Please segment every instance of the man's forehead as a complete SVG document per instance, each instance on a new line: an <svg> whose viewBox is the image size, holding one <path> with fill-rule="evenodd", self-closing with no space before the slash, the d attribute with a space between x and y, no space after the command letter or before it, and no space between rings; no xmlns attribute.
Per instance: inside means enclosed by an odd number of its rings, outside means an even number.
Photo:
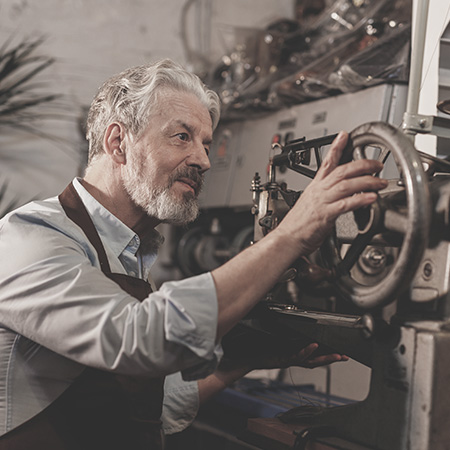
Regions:
<svg viewBox="0 0 450 450"><path fill-rule="evenodd" d="M163 128L183 127L192 131L206 133L212 135L212 121L210 113L206 105L193 93L169 89L163 89L160 99L152 115L159 116L165 123Z"/></svg>

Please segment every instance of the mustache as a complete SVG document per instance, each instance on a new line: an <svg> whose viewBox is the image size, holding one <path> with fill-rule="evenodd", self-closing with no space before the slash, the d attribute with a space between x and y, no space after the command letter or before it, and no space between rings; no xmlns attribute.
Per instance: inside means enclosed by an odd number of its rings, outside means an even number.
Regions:
<svg viewBox="0 0 450 450"><path fill-rule="evenodd" d="M195 184L195 189L197 194L199 194L203 186L204 180L204 175L199 172L197 168L191 167L185 167L180 169L170 178L170 186L172 186L174 182L182 178L189 179Z"/></svg>

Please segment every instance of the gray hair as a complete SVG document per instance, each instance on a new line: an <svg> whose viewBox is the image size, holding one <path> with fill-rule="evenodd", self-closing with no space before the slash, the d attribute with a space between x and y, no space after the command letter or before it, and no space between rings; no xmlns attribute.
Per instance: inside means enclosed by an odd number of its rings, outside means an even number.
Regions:
<svg viewBox="0 0 450 450"><path fill-rule="evenodd" d="M152 111L158 100L158 91L162 88L168 88L194 94L205 106L210 114L214 131L219 120L220 114L220 101L217 94L205 86L198 76L190 72L167 58L153 64L132 67L108 79L100 88L89 109L86 127L86 136L89 142L89 163L103 152L103 137L108 125L113 122L120 122L134 137L138 138L148 125Z"/></svg>

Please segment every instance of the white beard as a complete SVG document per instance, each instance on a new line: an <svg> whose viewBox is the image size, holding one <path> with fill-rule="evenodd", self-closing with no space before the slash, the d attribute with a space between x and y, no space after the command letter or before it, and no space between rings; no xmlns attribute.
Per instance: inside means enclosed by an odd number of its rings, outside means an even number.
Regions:
<svg viewBox="0 0 450 450"><path fill-rule="evenodd" d="M149 183L149 179L154 178L155 175L146 170L146 165L144 161L140 161L133 155L129 155L127 163L123 169L123 175L122 179L125 190L133 202L147 213L148 216L154 217L163 222L178 225L184 225L193 221L198 217L199 209L196 197L190 195L182 198L181 200L175 198L170 189L180 173L176 173L170 178L167 186L156 188Z"/></svg>

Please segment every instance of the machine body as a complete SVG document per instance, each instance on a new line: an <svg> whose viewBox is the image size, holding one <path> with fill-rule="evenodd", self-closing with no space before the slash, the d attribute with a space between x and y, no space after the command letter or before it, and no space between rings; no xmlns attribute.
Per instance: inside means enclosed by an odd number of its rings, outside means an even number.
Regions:
<svg viewBox="0 0 450 450"><path fill-rule="evenodd" d="M450 393L447 386L450 375L450 276L450 163L418 152L404 133L385 123L367 123L353 130L342 162L360 158L375 158L398 168L398 177L391 179L387 188L379 193L379 200L368 209L345 215L338 220L333 234L311 258L292 267L280 282L294 284L297 295L285 295L293 289L275 290L282 295L269 295L266 301L274 321L286 329L309 337L355 359L372 368L370 391L366 399L351 405L312 412L307 422L320 434L320 430L359 445L376 450L433 450L446 449L450 440L450 428L446 422L450 416ZM319 168L323 151L335 136L327 137L277 146L277 154L271 156L268 182L262 185L257 174L252 183L255 226L254 237L257 241L276 227L302 192L289 191L284 183L276 183L277 168L284 166L304 176L314 177L315 172L307 167L312 157L316 159L315 167ZM308 308L325 295L335 297L331 308ZM305 421L305 412L299 407L299 420Z"/></svg>

